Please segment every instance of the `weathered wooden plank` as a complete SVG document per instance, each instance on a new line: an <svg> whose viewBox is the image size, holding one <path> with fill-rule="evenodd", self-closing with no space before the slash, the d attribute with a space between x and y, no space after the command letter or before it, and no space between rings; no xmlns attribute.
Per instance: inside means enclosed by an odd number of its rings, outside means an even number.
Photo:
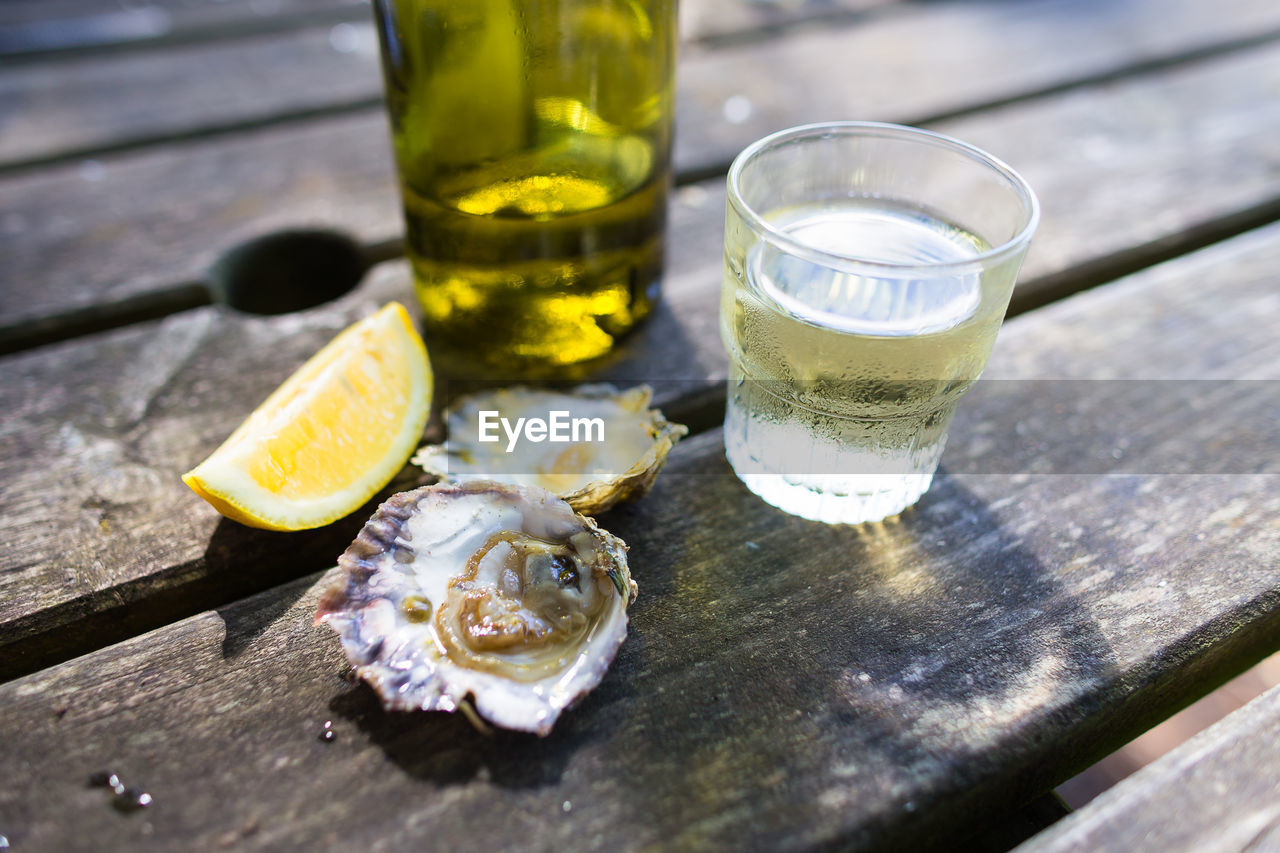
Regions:
<svg viewBox="0 0 1280 853"><path fill-rule="evenodd" d="M1091 285L1199 246L1202 235L1221 238L1218 228L1242 230L1280 218L1280 149L1268 139L1280 130L1280 103L1268 94L1280 85L1280 51L1264 47L1157 75L1136 77L934 123L930 127L985 148L1010 163L1026 177L1041 201L1042 219L1015 292L1013 310L1034 306L1078 287ZM724 183L713 179L687 188L686 197L714 210L724 208ZM715 277L721 259L707 255L707 278Z"/></svg>
<svg viewBox="0 0 1280 853"><path fill-rule="evenodd" d="M888 13L707 52L690 45L681 63L679 159L697 171L722 170L734 153L759 136L785 125L833 117L874 117L890 113L919 120L1127 68L1280 33L1280 11L1266 0L1233 0L1213 9L1193 0L1144 0L1120 4L1096 4L1083 13L1077 3L1049 0L1010 5L999 0L967 0L942 4L902 5ZM6 132L0 139L0 167L89 156L162 139L300 115L370 106L381 99L376 38L371 20L317 26L278 34L128 53L17 66L0 76L0 104L7 104ZM685 10L686 24L715 21L723 37L749 34L769 4L716 2ZM818 4L806 2L785 16L819 13ZM836 85L837 81L870 81L858 86ZM797 104L797 85L807 90Z"/></svg>
<svg viewBox="0 0 1280 853"><path fill-rule="evenodd" d="M680 0L679 7L681 35L686 42L711 44L772 37L778 29L800 25L808 26L859 21L865 24L871 17L883 13L915 14L911 4L902 0L789 0L785 2L755 2L739 0Z"/></svg>
<svg viewBox="0 0 1280 853"><path fill-rule="evenodd" d="M23 647L36 636L66 653L89 639L84 632L59 630L109 611L104 629L113 631L118 619L157 619L146 603L200 583L233 588L252 581L255 569L238 555L242 551L257 555L257 570L266 571L267 553L285 543L255 536L228 522L223 524L187 499L174 479L218 444L217 430L226 434L223 413L229 407L243 417L250 410L232 400L243 392L259 400L357 313L369 310L387 290L377 275L368 287L331 309L270 320L245 320L208 307L87 341L46 348L37 355L8 358L0 395L14 404L0 428L6 450L1 466L0 505L4 505L4 540L9 543L0 580L1 666L7 674L40 665ZM290 537L288 563L324 562L333 545L312 533Z"/></svg>
<svg viewBox="0 0 1280 853"><path fill-rule="evenodd" d="M5 260L0 291L0 340L20 340L41 318L69 310L110 309L115 303L175 285L203 281L207 267L232 247L265 233L299 227L337 228L363 242L376 242L396 236L402 228L384 119L378 114L242 134L232 139L169 147L144 154L125 155L8 178L0 195Z"/></svg>
<svg viewBox="0 0 1280 853"><path fill-rule="evenodd" d="M363 21L369 17L368 0L201 0L150 0L144 5L118 4L120 8L105 7L99 0L9 0L0 6L0 55L17 55L212 40L296 29L322 21ZM783 4L742 2L738 0L684 0L681 4L681 30L691 40L737 38L759 30L813 21L847 20L862 13L900 2L896 0L800 0Z"/></svg>
<svg viewBox="0 0 1280 853"><path fill-rule="evenodd" d="M784 516L750 496L728 471L714 430L679 445L654 494L605 518L605 526L627 539L640 592L629 637L605 682L545 740L506 734L483 737L452 716L383 713L369 689L344 682L336 642L310 621L325 575L311 577L0 687L0 742L24 783L0 788L0 809L14 844L74 849L89 843L137 847L409 845L426 838L493 848L560 849L891 847L954 839L984 813L1033 796L1280 640L1280 583L1274 574L1280 507L1274 476L1064 476L945 474L917 508L889 525L827 527ZM1270 316L1278 309L1270 272L1280 255L1278 226L1011 321L992 364L1003 377L1114 377L1114 356L1101 345L1072 357L1062 375L1053 370L1058 335L1097 335L1118 317L1141 338L1127 343L1135 375L1220 375L1231 368L1275 380L1280 371L1258 323L1228 326L1202 309L1204 269L1215 269L1215 315ZM149 813L122 817L84 779L101 769L113 769L157 798ZM1018 407L988 406L952 437L956 446L1011 426L1038 402L1033 394ZM1240 391L1214 414L1228 420L1253 392ZM1228 445L1203 451L1222 464L1241 451ZM333 720L334 742L317 740L323 721Z"/></svg>
<svg viewBox="0 0 1280 853"><path fill-rule="evenodd" d="M697 173L723 169L739 150L756 138L789 125L836 119L871 119L917 124L1093 79L1104 79L1140 66L1212 50L1217 38L1188 37L1200 26L1224 36L1220 44L1252 42L1273 32L1274 23L1247 9L1238 9L1242 29L1223 29L1205 19L1204 5L1151 2L1078 4L1065 0L1013 4L993 2L925 3L917 20L894 14L863 26L822 28L789 38L718 51L707 59L720 67L707 81L688 86L682 99L679 143L687 153L686 168Z"/></svg>
<svg viewBox="0 0 1280 853"><path fill-rule="evenodd" d="M321 21L364 20L369 14L368 0L186 0L149 0L145 3L105 3L100 0L8 0L0 6L0 55L14 57L63 52L226 38L292 29Z"/></svg>
<svg viewBox="0 0 1280 853"><path fill-rule="evenodd" d="M393 239L401 227L381 113L370 112L112 157L0 179L0 229L6 262L0 274L0 351L17 348L67 313L115 303L196 279L219 253L252 236L296 225L330 226L373 244ZM1266 220L1279 195L1273 179L1277 150L1265 143L1280 130L1280 108L1270 95L1280 78L1280 60L1270 47L1176 71L1034 101L938 127L982 142L1029 174L1045 202L1046 222L1029 262L1028 277L1059 276L1140 245L1159 253L1163 242L1219 221L1238 229ZM796 120L812 118L805 97L790 98ZM909 120L911 104L902 107L866 117ZM702 185L712 209L722 192L717 178ZM1071 250L1048 248L1061 235ZM686 170L696 157L681 154Z"/></svg>
<svg viewBox="0 0 1280 853"><path fill-rule="evenodd" d="M5 133L0 138L0 169L92 156L160 141L264 122L276 123L311 115L380 106L382 98L377 39L366 2L357 9L350 2L336 9L345 13L336 24L330 14L299 18L295 26L281 33L269 28L263 36L188 43L186 38L153 50L103 57L99 52L52 62L15 66L0 75L0 104L6 111ZM809 0L783 8L725 0L697 0L682 7L682 34L691 42L706 32L742 36L764 27L813 18L824 19L894 2L890 0L840 0L834 3ZM54 30L65 38L74 38L82 27L101 26L100 10L77 23L73 20L33 21L22 30ZM107 18L173 18L170 10L153 6L110 13ZM233 13L261 24L263 17L244 4L217 4L217 19ZM186 10L179 19L188 26L205 23L211 9L199 6ZM0 25L0 54L4 53L6 34Z"/></svg>
<svg viewBox="0 0 1280 853"><path fill-rule="evenodd" d="M1277 804L1276 744L1280 742L1280 688L1273 689L1096 798L1079 811L1017 848L1020 853L1109 853L1144 849L1216 851L1270 850L1280 848L1280 808Z"/></svg>
<svg viewBox="0 0 1280 853"><path fill-rule="evenodd" d="M85 19L111 11L142 7L161 10L169 16L173 28L179 30L205 25L212 22L268 19L306 10L346 8L358 14L368 14L369 0L145 0L139 3L132 0L7 0L0 8L0 26L7 27L42 21L64 22Z"/></svg>
<svg viewBox="0 0 1280 853"><path fill-rule="evenodd" d="M377 37L371 25L362 18L360 23L323 24L279 34L194 44L183 44L108 57L92 54L39 63L16 65L0 75L0 104L6 112L4 133L0 138L0 168L28 162L60 161L192 133L220 125L243 125L282 115L305 115L343 105L381 106Z"/></svg>

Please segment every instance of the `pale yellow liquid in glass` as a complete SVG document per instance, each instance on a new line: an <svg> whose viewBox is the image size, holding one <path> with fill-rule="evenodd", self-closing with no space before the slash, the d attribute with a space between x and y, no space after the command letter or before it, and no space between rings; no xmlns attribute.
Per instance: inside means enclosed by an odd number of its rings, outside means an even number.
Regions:
<svg viewBox="0 0 1280 853"><path fill-rule="evenodd" d="M744 239L745 232L728 235L720 330L731 361L725 433L726 451L736 472L761 498L797 514L826 521L854 523L895 513L916 500L929 487L957 401L980 375L1001 323L1015 269L1001 268L980 272L976 265L942 274L833 270ZM773 213L767 218L797 239L828 251L902 264L957 263L976 256L988 246L975 235L921 211L876 200L843 200Z"/></svg>

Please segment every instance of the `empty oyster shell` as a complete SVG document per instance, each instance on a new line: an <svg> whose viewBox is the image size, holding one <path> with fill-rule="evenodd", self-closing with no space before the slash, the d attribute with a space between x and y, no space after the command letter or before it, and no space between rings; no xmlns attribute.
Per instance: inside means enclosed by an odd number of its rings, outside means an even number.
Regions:
<svg viewBox="0 0 1280 853"><path fill-rule="evenodd" d="M520 387L477 393L460 399L445 413L449 437L445 444L422 447L411 461L448 482L466 482L479 479L546 488L566 500L577 512L594 516L619 502L643 496L651 488L673 445L689 431L685 426L668 422L659 410L648 408L653 390L644 384L621 392L608 384L593 384L565 393ZM514 436L521 418L548 421L557 412L568 440L557 441L549 434L542 440ZM590 426L598 419L604 428L598 431ZM486 414L487 430L481 420L482 412Z"/></svg>
<svg viewBox="0 0 1280 853"><path fill-rule="evenodd" d="M388 709L455 710L470 697L478 713L498 726L546 735L562 710L598 684L626 635L626 608L636 595L625 556L625 544L545 490L486 482L473 483L430 486L391 497L376 512L338 562L345 575L323 596L315 621L333 627L359 676L374 686Z"/></svg>

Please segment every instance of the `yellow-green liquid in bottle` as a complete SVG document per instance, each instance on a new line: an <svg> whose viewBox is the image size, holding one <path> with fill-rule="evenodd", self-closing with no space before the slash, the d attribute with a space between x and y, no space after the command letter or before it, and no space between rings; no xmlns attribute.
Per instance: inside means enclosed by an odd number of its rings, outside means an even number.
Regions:
<svg viewBox="0 0 1280 853"><path fill-rule="evenodd" d="M600 356L650 311L661 275L666 196L669 185L675 22L674 0L381 0L375 5L382 39L384 72L407 226L407 246L433 358L490 373L535 374Z"/></svg>

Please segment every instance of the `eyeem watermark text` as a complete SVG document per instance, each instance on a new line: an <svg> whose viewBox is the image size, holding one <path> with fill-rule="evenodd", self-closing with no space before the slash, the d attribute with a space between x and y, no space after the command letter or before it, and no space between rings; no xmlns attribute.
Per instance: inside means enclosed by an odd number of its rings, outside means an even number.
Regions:
<svg viewBox="0 0 1280 853"><path fill-rule="evenodd" d="M512 452L522 434L526 440L536 443L546 441L566 443L577 443L587 441L604 442L604 418L570 417L569 410L551 410L546 419L536 417L516 419L514 424L495 410L481 410L478 414L478 438L480 442L498 442L502 439L498 433L499 426L507 437L506 453Z"/></svg>

